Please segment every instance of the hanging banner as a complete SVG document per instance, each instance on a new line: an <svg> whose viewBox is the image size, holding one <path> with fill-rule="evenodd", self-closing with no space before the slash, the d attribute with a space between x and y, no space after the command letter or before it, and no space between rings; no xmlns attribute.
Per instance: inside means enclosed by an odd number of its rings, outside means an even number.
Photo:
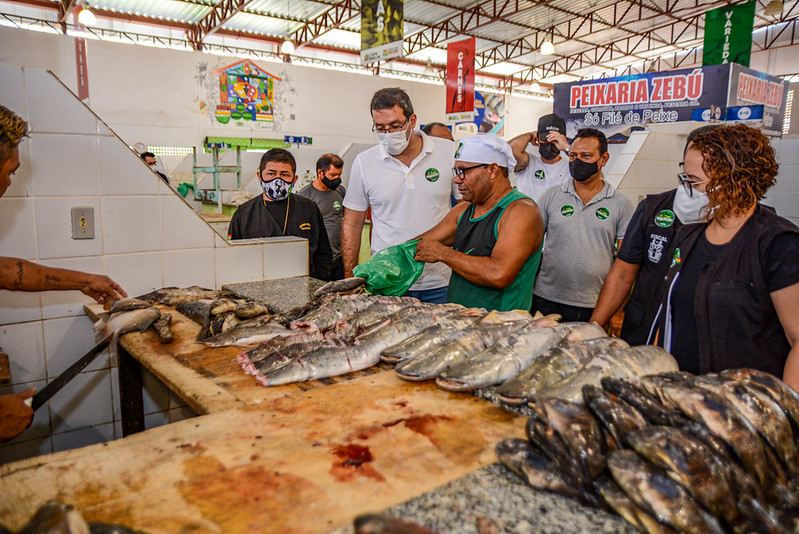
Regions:
<svg viewBox="0 0 799 534"><path fill-rule="evenodd" d="M77 86L79 99L88 105L89 96L88 71L86 44L86 39L82 37L74 37L77 78ZM83 31L84 27L78 20L78 14L83 8L77 4L73 10L73 23L76 30Z"/></svg>
<svg viewBox="0 0 799 534"><path fill-rule="evenodd" d="M404 11L403 0L364 0L361 5L361 64L367 64L403 56L403 38L404 32L403 23Z"/></svg>
<svg viewBox="0 0 799 534"><path fill-rule="evenodd" d="M555 84L553 111L567 122L567 137L573 137L579 129L589 127L603 131L608 138L625 139L633 130L642 128L649 124L694 121L723 123L728 120L763 120L750 125L758 127L767 135L781 136L788 82L737 64L719 64L704 67L561 84Z"/></svg>
<svg viewBox="0 0 799 534"><path fill-rule="evenodd" d="M447 43L446 98L446 122L459 122L470 121L474 118L475 104L474 78L475 70L475 37L469 39Z"/></svg>
<svg viewBox="0 0 799 534"><path fill-rule="evenodd" d="M769 75L741 65L732 64L731 68L727 120L732 121L761 121L758 125L764 134L774 136L781 136L787 97L790 82L781 78Z"/></svg>
<svg viewBox="0 0 799 534"><path fill-rule="evenodd" d="M727 63L736 63L746 66L750 64L754 16L756 1L716 9L706 12L703 55L703 66Z"/></svg>

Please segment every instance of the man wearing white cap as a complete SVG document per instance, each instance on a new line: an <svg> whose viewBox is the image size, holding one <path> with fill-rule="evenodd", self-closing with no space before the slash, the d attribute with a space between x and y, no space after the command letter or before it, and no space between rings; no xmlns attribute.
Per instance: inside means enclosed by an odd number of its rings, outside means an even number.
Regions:
<svg viewBox="0 0 799 534"><path fill-rule="evenodd" d="M469 307L483 307L496 310L529 309L532 300L533 284L540 261L543 232L543 223L537 204L511 186L507 172L516 165L510 145L500 138L492 135L480 135L463 139L455 155L454 178L464 202L453 208L440 223L420 236L422 240L417 244L416 260L428 262L442 262L452 269L447 300Z"/></svg>

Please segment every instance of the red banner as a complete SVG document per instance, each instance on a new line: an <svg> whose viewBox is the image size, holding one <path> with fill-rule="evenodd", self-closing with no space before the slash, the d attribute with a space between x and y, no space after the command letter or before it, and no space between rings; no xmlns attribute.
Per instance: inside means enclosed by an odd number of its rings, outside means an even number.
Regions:
<svg viewBox="0 0 799 534"><path fill-rule="evenodd" d="M475 38L472 38L460 41L447 43L446 106L447 121L452 122L468 121L473 119L474 110Z"/></svg>

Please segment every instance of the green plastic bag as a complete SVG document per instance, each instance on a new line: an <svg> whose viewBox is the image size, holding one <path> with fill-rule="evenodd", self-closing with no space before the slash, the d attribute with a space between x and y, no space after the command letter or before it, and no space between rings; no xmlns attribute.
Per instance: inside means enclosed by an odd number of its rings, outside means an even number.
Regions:
<svg viewBox="0 0 799 534"><path fill-rule="evenodd" d="M421 276L425 263L414 260L418 239L383 249L377 253L369 260L355 267L353 275L366 278L366 289L373 294L396 296L403 295Z"/></svg>

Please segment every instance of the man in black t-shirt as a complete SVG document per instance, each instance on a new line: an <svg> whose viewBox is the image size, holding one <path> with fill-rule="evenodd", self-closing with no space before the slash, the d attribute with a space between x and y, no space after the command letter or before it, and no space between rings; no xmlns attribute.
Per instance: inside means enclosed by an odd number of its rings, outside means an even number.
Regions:
<svg viewBox="0 0 799 534"><path fill-rule="evenodd" d="M329 280L332 261L332 252L321 212L312 200L291 193L291 189L297 180L295 159L286 149L271 149L265 153L261 160L258 176L264 193L241 205L233 215L228 232L228 239L232 240L282 236L290 235L307 239L309 243L309 276L323 280Z"/></svg>

